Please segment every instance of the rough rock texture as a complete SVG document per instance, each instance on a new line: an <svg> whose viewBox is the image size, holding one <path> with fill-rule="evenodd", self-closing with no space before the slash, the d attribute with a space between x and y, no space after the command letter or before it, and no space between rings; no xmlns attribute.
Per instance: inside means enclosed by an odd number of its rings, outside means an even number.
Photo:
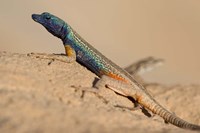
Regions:
<svg viewBox="0 0 200 133"><path fill-rule="evenodd" d="M104 88L100 89L98 94L91 92L93 83L98 77L84 67L75 62L73 63L66 63L58 61L54 61L49 64L50 60L37 58L23 54L17 54L5 52L0 52L0 133L8 133L12 132L19 133L27 132L32 133L41 133L45 132L52 133L58 132L61 133L72 132L91 133L114 132L118 133L123 132L136 132L140 133L147 132L151 133L162 132L193 132L178 128L170 124L165 124L162 118L158 116L151 117L147 117L141 110L131 111L127 109L123 109L115 106L117 105L133 107L133 103L128 99L119 95L108 89ZM157 84L147 84L146 87L150 92L162 105L182 118L193 123L200 125L200 85L187 85L189 86L176 85L169 87ZM83 91L87 89L90 91Z"/></svg>

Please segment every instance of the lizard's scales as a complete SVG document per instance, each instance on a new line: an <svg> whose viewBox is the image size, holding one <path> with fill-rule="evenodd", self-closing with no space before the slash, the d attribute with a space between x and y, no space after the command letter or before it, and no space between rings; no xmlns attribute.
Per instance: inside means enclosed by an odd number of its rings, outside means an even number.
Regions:
<svg viewBox="0 0 200 133"><path fill-rule="evenodd" d="M76 59L77 61L85 66L93 72L99 76L106 75L113 78L127 82L132 85L133 90L135 93L131 95L137 102L154 113L157 114L162 117L165 121L182 128L190 129L195 130L200 130L200 126L189 123L176 116L167 110L163 107L156 101L154 99L146 90L143 86L136 81L132 76L123 69L108 59L102 54L94 48L77 34L69 25L59 18L51 14L47 13L44 13L40 15L33 14L32 17L35 21L43 25L49 32L58 37L62 39L64 45L69 45L75 50L76 54Z"/></svg>

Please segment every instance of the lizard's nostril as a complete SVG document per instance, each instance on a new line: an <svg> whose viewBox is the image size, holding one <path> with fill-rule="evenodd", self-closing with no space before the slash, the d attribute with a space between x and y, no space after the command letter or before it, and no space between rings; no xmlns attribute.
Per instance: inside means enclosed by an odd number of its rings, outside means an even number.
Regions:
<svg viewBox="0 0 200 133"><path fill-rule="evenodd" d="M32 19L35 19L36 17L36 15L34 14L32 14Z"/></svg>
<svg viewBox="0 0 200 133"><path fill-rule="evenodd" d="M39 17L40 16L36 14L32 14L32 19L35 21L37 21Z"/></svg>

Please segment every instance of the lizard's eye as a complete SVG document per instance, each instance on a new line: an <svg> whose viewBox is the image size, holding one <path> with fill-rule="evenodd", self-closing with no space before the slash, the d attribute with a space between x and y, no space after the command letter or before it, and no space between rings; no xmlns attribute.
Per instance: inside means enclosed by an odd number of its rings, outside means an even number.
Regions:
<svg viewBox="0 0 200 133"><path fill-rule="evenodd" d="M51 19L51 16L48 15L44 18L47 20Z"/></svg>

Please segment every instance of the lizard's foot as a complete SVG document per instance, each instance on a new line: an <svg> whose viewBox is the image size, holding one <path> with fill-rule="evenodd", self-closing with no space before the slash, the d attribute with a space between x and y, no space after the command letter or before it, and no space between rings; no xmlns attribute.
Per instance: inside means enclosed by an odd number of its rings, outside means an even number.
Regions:
<svg viewBox="0 0 200 133"><path fill-rule="evenodd" d="M129 73L132 75L142 74L153 69L158 66L162 65L164 61L163 59L156 59L152 57L149 57L145 58L134 63L130 65L125 68L124 69Z"/></svg>
<svg viewBox="0 0 200 133"><path fill-rule="evenodd" d="M141 110L144 114L145 115L148 117L153 117L153 115L146 109L141 105L136 102L136 101L131 98L128 98L134 103L134 107L129 107L118 105L114 106L116 107L124 109L127 109L131 111Z"/></svg>
<svg viewBox="0 0 200 133"><path fill-rule="evenodd" d="M115 107L122 108L123 109L127 109L133 111L139 110L143 108L140 106L132 107L128 107L120 105L115 105Z"/></svg>
<svg viewBox="0 0 200 133"><path fill-rule="evenodd" d="M47 59L52 61L49 62L49 66L53 61L57 60L58 61L69 63L76 61L74 60L76 59L72 56L67 56L64 54L53 54L39 53L31 53L27 54L27 56L43 59Z"/></svg>
<svg viewBox="0 0 200 133"><path fill-rule="evenodd" d="M99 92L96 88L88 87L84 87L72 85L71 87L76 89L77 92L79 90L87 92L95 93L95 94Z"/></svg>
<svg viewBox="0 0 200 133"><path fill-rule="evenodd" d="M107 104L109 101L105 98L99 94L99 90L95 88L90 87L86 87L76 86L72 85L71 87L75 88L76 90L74 91L82 91L81 98L84 98L85 94L85 92L87 92L95 94L98 98L103 100L103 102Z"/></svg>

